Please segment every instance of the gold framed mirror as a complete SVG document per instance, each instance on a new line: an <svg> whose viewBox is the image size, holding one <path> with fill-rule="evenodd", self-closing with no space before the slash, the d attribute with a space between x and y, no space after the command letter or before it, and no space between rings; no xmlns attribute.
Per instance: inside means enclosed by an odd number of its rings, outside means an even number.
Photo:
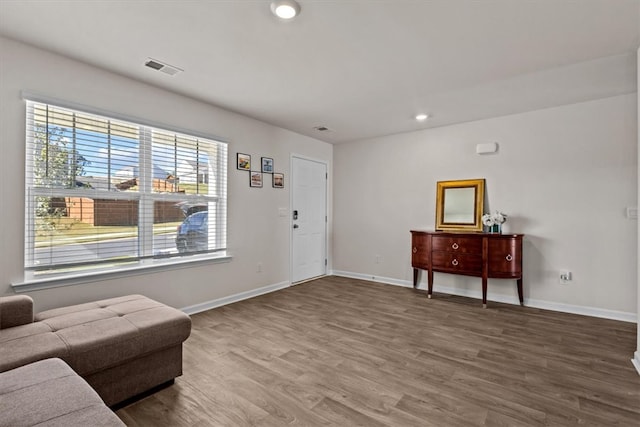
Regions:
<svg viewBox="0 0 640 427"><path fill-rule="evenodd" d="M484 206L484 199L485 179L469 179L471 180L437 181L436 206L436 230L441 231L470 231L481 232L483 229L481 218L483 214Z"/></svg>

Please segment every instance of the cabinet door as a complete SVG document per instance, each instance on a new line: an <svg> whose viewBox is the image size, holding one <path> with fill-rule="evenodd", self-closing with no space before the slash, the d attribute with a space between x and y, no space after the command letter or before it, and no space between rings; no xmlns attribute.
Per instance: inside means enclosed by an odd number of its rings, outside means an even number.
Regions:
<svg viewBox="0 0 640 427"><path fill-rule="evenodd" d="M521 240L513 238L490 238L488 244L488 270L489 276L498 277L520 277L522 273L522 244Z"/></svg>
<svg viewBox="0 0 640 427"><path fill-rule="evenodd" d="M412 266L415 268L428 269L428 261L429 257L427 240L429 235L418 233L412 233Z"/></svg>

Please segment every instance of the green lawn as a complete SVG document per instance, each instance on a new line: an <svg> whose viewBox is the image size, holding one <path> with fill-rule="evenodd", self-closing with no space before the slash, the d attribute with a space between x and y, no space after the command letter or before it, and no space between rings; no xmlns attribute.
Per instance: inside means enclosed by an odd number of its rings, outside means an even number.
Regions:
<svg viewBox="0 0 640 427"><path fill-rule="evenodd" d="M208 195L208 184L198 184L196 188L196 184L187 184L181 183L178 187L178 191L183 191L187 194L195 194ZM196 190L197 187L197 192Z"/></svg>
<svg viewBox="0 0 640 427"><path fill-rule="evenodd" d="M182 183L179 184L176 192L178 193L193 194L208 195L208 184L192 184ZM127 191L132 191L130 192L138 191L138 185L127 188Z"/></svg>
<svg viewBox="0 0 640 427"><path fill-rule="evenodd" d="M57 245L79 243L96 242L101 240L137 237L138 228L135 226L95 226L78 221L70 218L63 217L61 218L37 218L38 224L36 235L36 247L47 247ZM154 235L161 234L171 233L175 232L181 221L166 223L154 224Z"/></svg>

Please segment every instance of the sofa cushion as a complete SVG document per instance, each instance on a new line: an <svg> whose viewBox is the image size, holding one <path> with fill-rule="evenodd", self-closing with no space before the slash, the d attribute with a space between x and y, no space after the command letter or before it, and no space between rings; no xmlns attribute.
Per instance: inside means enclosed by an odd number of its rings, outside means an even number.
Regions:
<svg viewBox="0 0 640 427"><path fill-rule="evenodd" d="M103 308L125 302L130 301L134 301L148 298L141 295L133 294L135 295L130 295L81 304L57 308L41 312L36 315L34 319L36 321L44 320L53 317L62 316L66 314L75 313L95 309Z"/></svg>
<svg viewBox="0 0 640 427"><path fill-rule="evenodd" d="M51 328L47 325L43 323L31 323L23 325L12 327L12 328L0 330L0 344L4 344L16 339L44 333L51 332Z"/></svg>
<svg viewBox="0 0 640 427"><path fill-rule="evenodd" d="M84 426L125 426L115 414L108 409L95 391L60 359L47 359L11 370L0 374L0 426L7 426Z"/></svg>
<svg viewBox="0 0 640 427"><path fill-rule="evenodd" d="M51 357L58 357L65 358L68 354L68 347L64 341L57 335L53 333L48 325L36 323L32 323L11 328L0 330L0 372L15 368L29 363Z"/></svg>
<svg viewBox="0 0 640 427"><path fill-rule="evenodd" d="M35 322L47 325L50 329L50 330L55 332L64 329L104 319L116 317L115 312L101 308L88 308L87 310L69 313L47 318L47 319Z"/></svg>
<svg viewBox="0 0 640 427"><path fill-rule="evenodd" d="M33 301L30 296L22 295L16 295L14 296L0 297L0 329L4 329L13 327L33 322Z"/></svg>
<svg viewBox="0 0 640 427"><path fill-rule="evenodd" d="M74 374L65 363L59 363L59 359L52 358L31 364L29 368L23 367L14 369L0 374L1 381L0 384L0 396L22 389L25 389L29 387Z"/></svg>
<svg viewBox="0 0 640 427"><path fill-rule="evenodd" d="M120 317L114 317L75 326L57 331L57 335L66 342L70 350L69 355L65 360L82 376L120 363L131 358L135 358L147 352L137 343L140 339L137 328L125 319ZM155 339L161 339L163 335L156 335ZM158 346L162 345L162 339Z"/></svg>
<svg viewBox="0 0 640 427"><path fill-rule="evenodd" d="M94 302L45 311L36 315L36 325L59 339L48 339L57 342L60 353L46 355L61 357L79 374L85 376L153 352L179 344L189 337L191 326L190 317L180 311L140 295L129 295ZM32 343L26 342L16 342L19 348ZM3 364L0 360L0 371ZM13 365L18 366L23 363Z"/></svg>

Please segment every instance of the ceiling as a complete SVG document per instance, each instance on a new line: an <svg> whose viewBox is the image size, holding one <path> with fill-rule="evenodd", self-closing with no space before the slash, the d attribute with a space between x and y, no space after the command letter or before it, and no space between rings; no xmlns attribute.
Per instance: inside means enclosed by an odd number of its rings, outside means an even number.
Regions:
<svg viewBox="0 0 640 427"><path fill-rule="evenodd" d="M640 43L640 0L299 0L302 14L288 23L272 16L269 0L187 0L183 1L113 0L74 1L52 0L0 0L0 34L282 127L332 143L337 143L510 114L636 91L636 53ZM149 57L185 70L173 77L143 66ZM413 118L420 111L432 117L420 124ZM327 126L331 131L318 132L315 126Z"/></svg>

